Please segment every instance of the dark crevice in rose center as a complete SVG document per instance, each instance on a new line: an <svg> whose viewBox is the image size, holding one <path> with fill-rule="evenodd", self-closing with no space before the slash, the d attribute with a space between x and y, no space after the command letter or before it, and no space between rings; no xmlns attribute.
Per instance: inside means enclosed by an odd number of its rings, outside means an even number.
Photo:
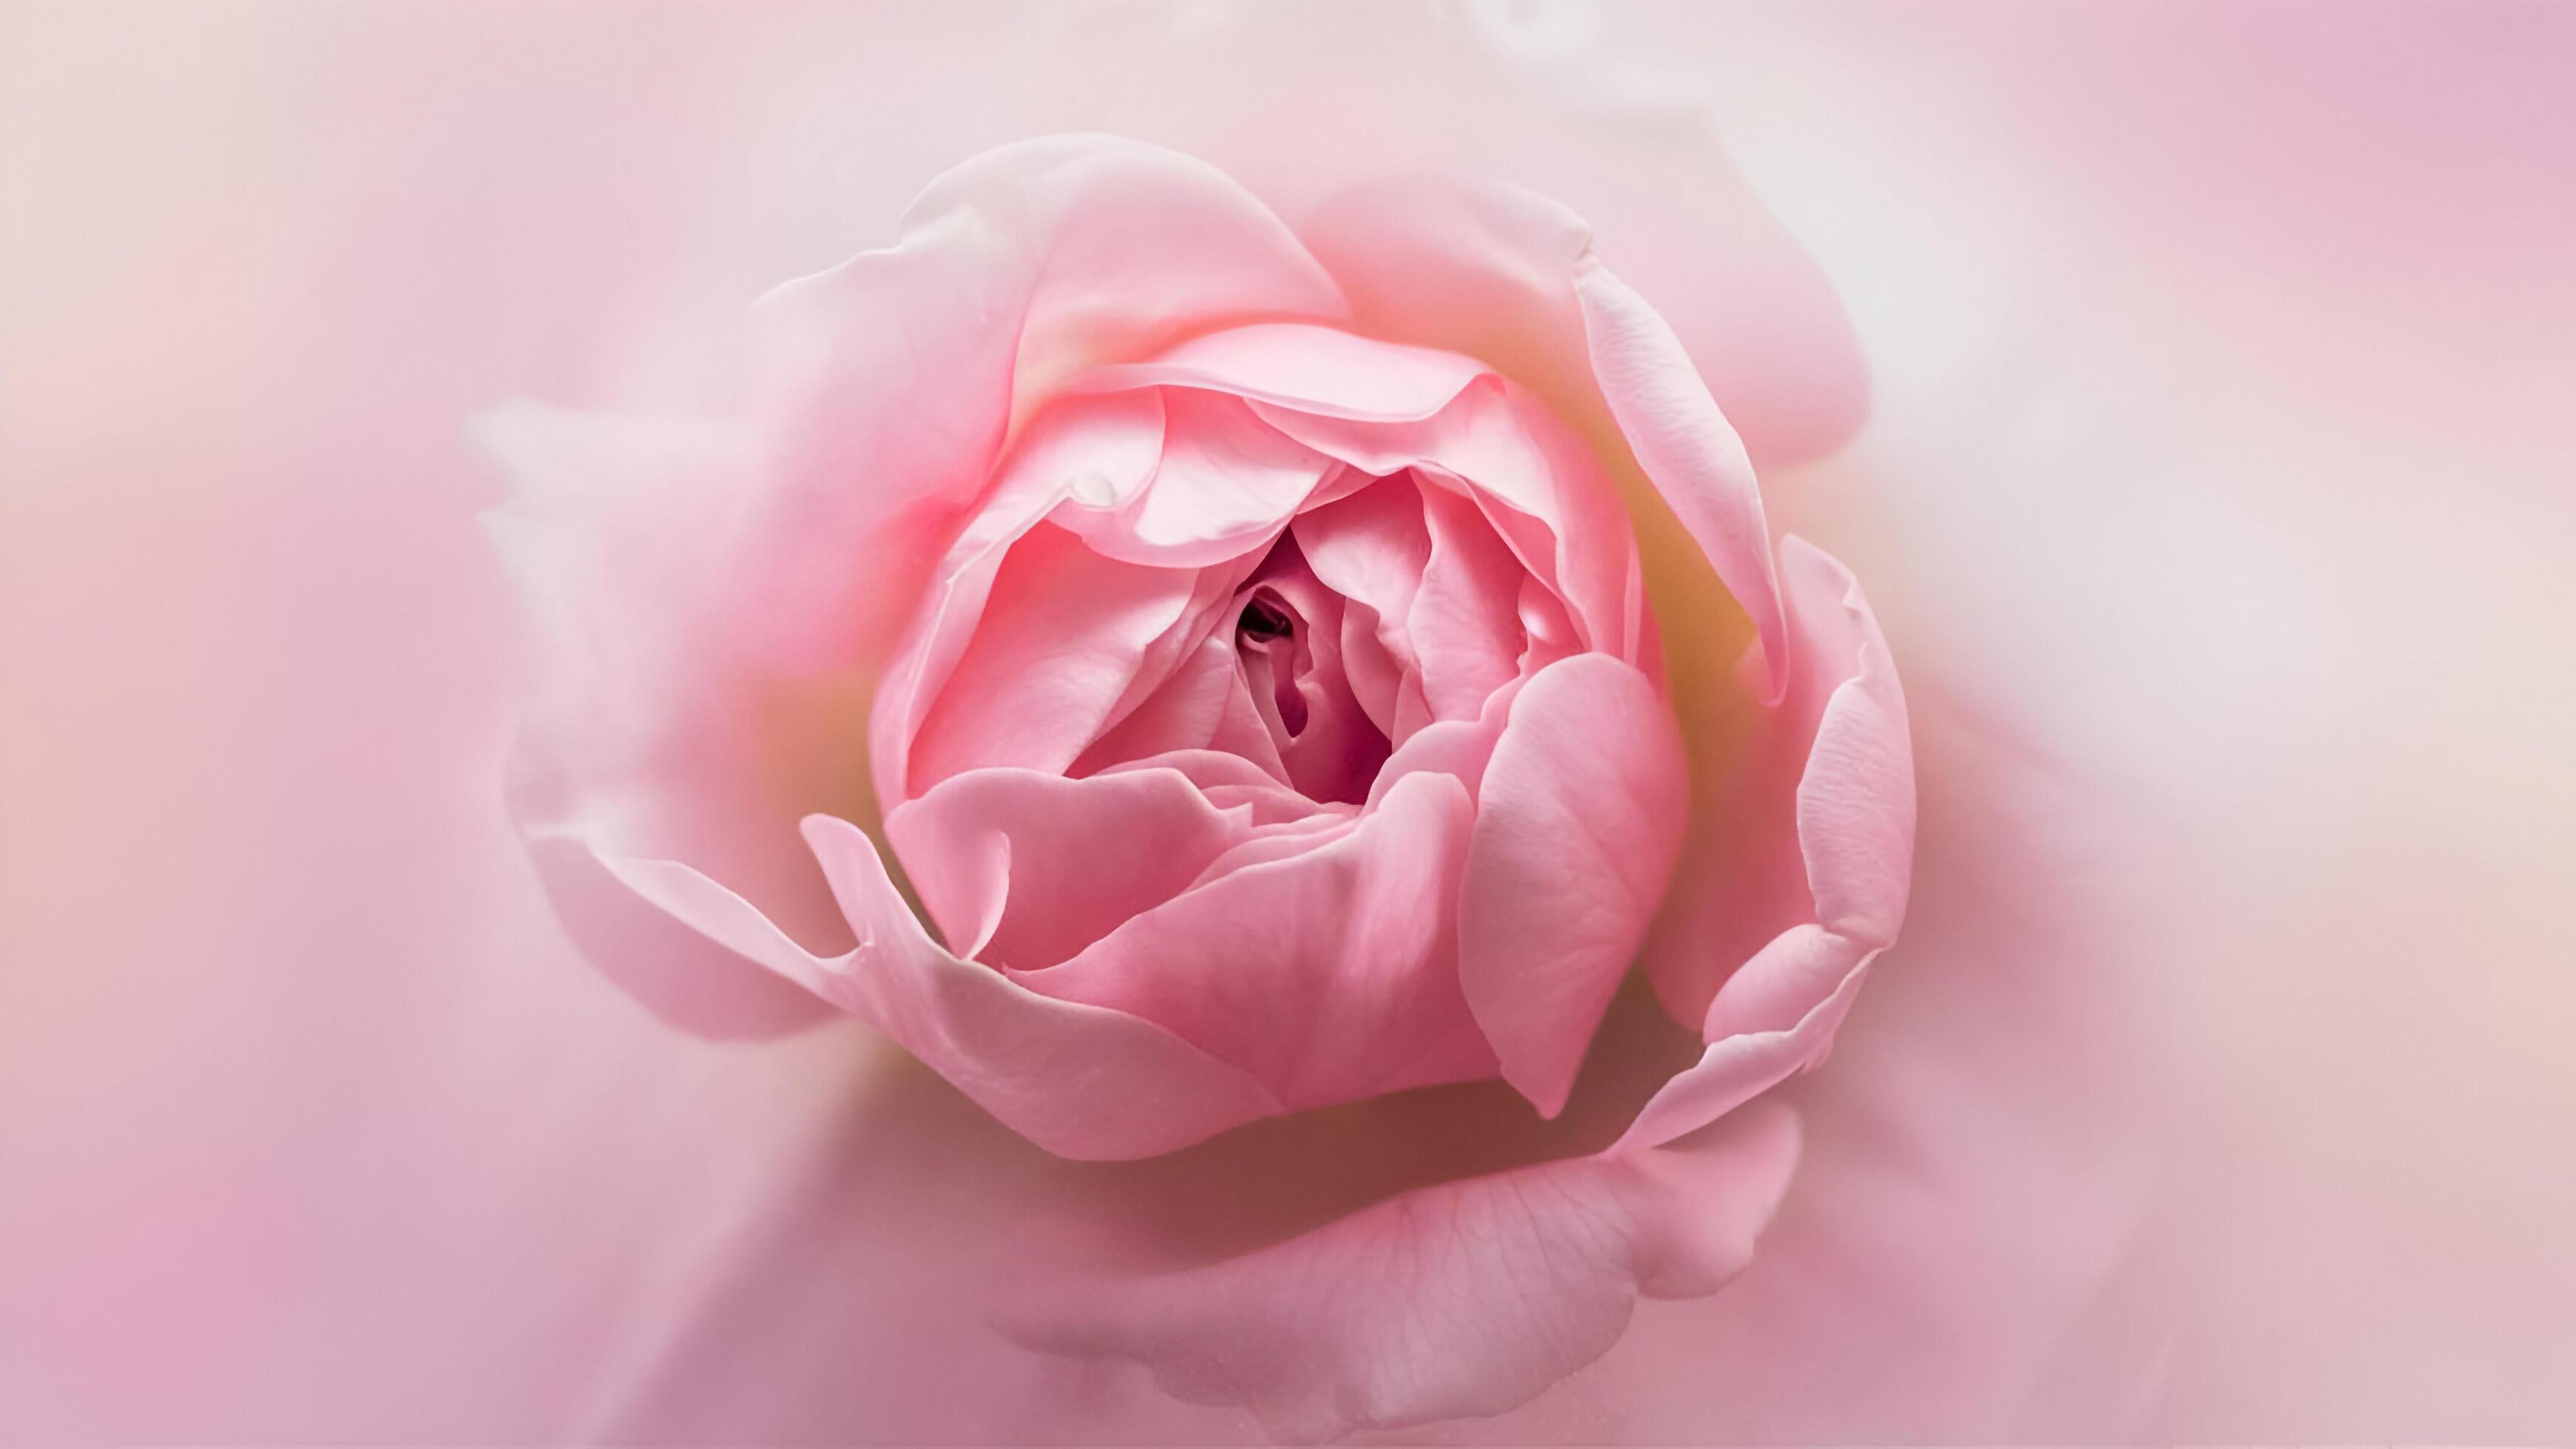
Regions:
<svg viewBox="0 0 2576 1449"><path fill-rule="evenodd" d="M1292 785L1315 800L1355 803L1363 798L1392 747L1358 705L1340 660L1340 630L1345 601L1314 577L1292 535L1283 535L1251 574L1234 615L1233 642L1240 669Z"/></svg>
<svg viewBox="0 0 2576 1449"><path fill-rule="evenodd" d="M1298 620L1292 607L1267 587L1253 594L1237 618L1237 648L1248 669L1247 682L1256 690L1267 690L1288 738L1279 742L1283 749L1305 731L1310 711L1300 683L1313 664L1310 649L1302 648L1297 636Z"/></svg>
<svg viewBox="0 0 2576 1449"><path fill-rule="evenodd" d="M1254 641L1287 638L1293 634L1293 617L1275 598L1257 595L1244 606L1238 619L1237 630L1241 638Z"/></svg>

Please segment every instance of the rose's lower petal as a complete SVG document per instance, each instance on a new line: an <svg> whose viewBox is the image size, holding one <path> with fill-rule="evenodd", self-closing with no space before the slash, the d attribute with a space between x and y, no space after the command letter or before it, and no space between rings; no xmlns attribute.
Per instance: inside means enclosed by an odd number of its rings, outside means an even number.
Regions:
<svg viewBox="0 0 2576 1449"><path fill-rule="evenodd" d="M1025 969L1055 965L1133 916L1168 900L1253 828L1250 808L1219 809L1187 777L1172 769L1144 769L1072 779L1044 771L987 767L955 775L888 814L885 834L926 908L960 956Z"/></svg>
<svg viewBox="0 0 2576 1449"><path fill-rule="evenodd" d="M1284 858L1238 868L1133 919L1063 965L1016 975L1034 992L1118 1009L1157 1023L1258 1078L1285 1103L1310 1106L1432 1083L1488 1077L1495 1063L1460 994L1456 968L1455 900L1474 808L1464 788L1449 776L1427 772L1407 776L1349 832Z"/></svg>
<svg viewBox="0 0 2576 1449"><path fill-rule="evenodd" d="M1585 654L1550 665L1521 688L1483 775L1460 897L1460 975L1467 1000L1511 1084L1549 1117L1561 1110L1603 1009L1633 960L1671 874L1685 825L1687 778L1682 749L1667 706L1643 673L1606 655Z"/></svg>
<svg viewBox="0 0 2576 1449"><path fill-rule="evenodd" d="M850 823L818 815L805 821L803 834L860 942L852 951L829 959L810 954L741 897L686 865L667 860L605 859L603 865L630 889L725 947L782 975L879 1028L1014 1130L1058 1155L1082 1159L1127 1159L1163 1153L1282 1110L1278 1099L1246 1074L1134 1015L1032 993L998 970L956 958L933 941L894 888L872 842Z"/></svg>
<svg viewBox="0 0 2576 1449"><path fill-rule="evenodd" d="M1006 1299L1001 1326L1019 1341L1057 1353L1125 1358L1147 1365L1164 1391L1190 1402L1248 1406L1272 1437L1304 1443L1444 1418L1494 1414L1527 1399L1608 1349L1625 1328L1638 1298L1706 1295L1743 1268L1785 1190L1800 1152L1796 1118L1784 1108L1748 1115L1692 1143L1560 1160L1413 1190L1285 1242L1204 1266L1134 1276L1080 1267L1040 1276L1043 1288Z"/></svg>

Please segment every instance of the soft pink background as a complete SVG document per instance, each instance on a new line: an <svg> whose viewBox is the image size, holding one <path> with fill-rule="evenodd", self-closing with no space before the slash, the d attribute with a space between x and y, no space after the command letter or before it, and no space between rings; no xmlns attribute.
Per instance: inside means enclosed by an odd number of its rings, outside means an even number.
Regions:
<svg viewBox="0 0 2576 1449"><path fill-rule="evenodd" d="M1923 760L1916 912L1802 1102L1811 1155L1756 1268L1714 1300L1648 1305L1611 1355L1503 1420L1428 1432L1456 1439L2576 1439L2576 965L2563 920L2576 837L2570 562L2576 558L2576 16L2551 6L2240 6L1468 7L1532 65L1599 65L1714 107L1741 169L1842 289L1875 379L1869 427L1844 455L1771 478L1774 523L1825 542L1865 578L1905 671ZM581 964L553 927L499 811L517 639L505 582L473 516L502 485L463 445L461 420L510 395L634 407L676 389L686 347L768 284L882 240L913 189L959 156L1033 130L1102 124L1225 148L1227 87L1135 39L1171 26L1175 54L1221 31L1215 10L68 3L10 7L0 30L0 1435L12 1439L1243 1439L1244 1415L1169 1406L1131 1377L1024 1355L980 1325L967 1294L996 1201L1073 1188L938 1082L849 1025L758 1048L677 1039ZM1320 18L1292 66L1317 107L1439 59L1357 12Z"/></svg>

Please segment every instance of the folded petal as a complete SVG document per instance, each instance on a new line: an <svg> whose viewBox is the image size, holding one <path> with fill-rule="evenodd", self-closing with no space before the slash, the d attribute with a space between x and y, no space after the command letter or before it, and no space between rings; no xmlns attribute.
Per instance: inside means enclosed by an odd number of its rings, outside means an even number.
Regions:
<svg viewBox="0 0 2576 1449"><path fill-rule="evenodd" d="M1281 1110L1278 1100L1251 1078L1150 1023L1119 1012L1037 995L992 968L959 959L933 941L895 890L873 845L853 824L820 815L805 822L803 834L858 938L857 948L830 959L810 954L741 897L686 865L669 860L603 859L603 866L636 893L735 953L759 963L878 1027L1008 1126L1055 1154L1094 1161L1161 1154Z"/></svg>
<svg viewBox="0 0 2576 1449"><path fill-rule="evenodd" d="M1520 689L1483 776L1460 897L1460 971L1466 998L1511 1084L1549 1117L1561 1110L1603 1010L1630 966L1665 890L1683 837L1687 790L1682 748L1667 705L1642 672L1605 655L1583 654L1550 665Z"/></svg>

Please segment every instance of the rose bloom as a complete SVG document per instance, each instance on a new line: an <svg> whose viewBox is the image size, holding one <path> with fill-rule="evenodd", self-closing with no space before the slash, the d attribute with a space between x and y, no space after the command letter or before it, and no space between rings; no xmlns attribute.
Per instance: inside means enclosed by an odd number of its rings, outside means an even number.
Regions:
<svg viewBox="0 0 2576 1449"><path fill-rule="evenodd" d="M2576 9L2503 5L1733 6L1492 0L878 5L14 2L0 31L0 1442L1228 1443L1313 1435L1526 1443L2576 1442L2576 1097L2563 879L2576 847L2576 692L2565 669L2576 190L2546 184L2576 151ZM1883 933L1830 883L1873 878L1820 844L1851 823L1828 741L1883 675L1800 664L1843 598L1793 533L1851 566L1900 665L1919 810L1902 923L1814 1070L1665 1140L1815 995L1767 945L1813 946L1819 978ZM1046 731L1146 705L1061 670L1148 656L1194 610L1244 683L1173 811L1030 827L1050 792L1168 789ZM1164 463L1259 446L1334 466L1174 513ZM1669 717L1686 803L1654 815L1650 733L1507 740L1542 704L1562 718ZM1304 541L1375 507L1422 544L1361 588ZM1695 441L1696 375L1745 447L1766 526ZM1004 543L937 648L922 629L960 540ZM1291 353L1189 350L1322 333L1377 365L1290 375ZM1317 980L1318 919L1414 970ZM1046 912L1014 902L1059 836L1093 845ZM1196 890L1280 897L1215 924L1157 917ZM901 898L855 926L832 891L882 873ZM1043 444L1075 466L1041 522L1028 495ZM1101 550L1205 535L1227 546L1163 564ZM1217 832L1297 833L1318 838L1253 864ZM1534 974L1475 978L1471 929ZM1587 1019L1623 932L1641 961ZM1634 548L1638 605L1600 608ZM917 663L919 720L886 701Z"/></svg>
<svg viewBox="0 0 2576 1449"><path fill-rule="evenodd" d="M941 177L907 213L900 240L765 298L773 349L748 418L691 430L515 408L484 429L523 489L495 522L549 646L513 775L514 806L567 919L608 969L676 1025L721 1034L776 1032L837 1010L874 1024L1018 1133L1072 1159L1161 1155L1253 1121L1419 1088L1500 1078L1542 1118L1560 1114L1615 990L1640 960L1662 1006L1706 1044L1601 1150L1424 1186L1251 1253L1131 1279L1019 1330L1041 1345L1146 1359L1176 1394L1248 1404L1274 1431L1302 1436L1508 1408L1610 1346L1637 1295L1701 1296L1745 1264L1798 1159L1786 1112L1703 1132L1789 1074L1814 1065L1905 910L1915 808L1904 704L1884 642L1849 571L1795 537L1774 548L1748 456L1668 324L1597 258L1572 212L1518 188L1438 177L1352 189L1292 225L1211 166L1109 136L1006 145ZM1338 1284L1322 1319L1276 1300L1319 1273Z"/></svg>

